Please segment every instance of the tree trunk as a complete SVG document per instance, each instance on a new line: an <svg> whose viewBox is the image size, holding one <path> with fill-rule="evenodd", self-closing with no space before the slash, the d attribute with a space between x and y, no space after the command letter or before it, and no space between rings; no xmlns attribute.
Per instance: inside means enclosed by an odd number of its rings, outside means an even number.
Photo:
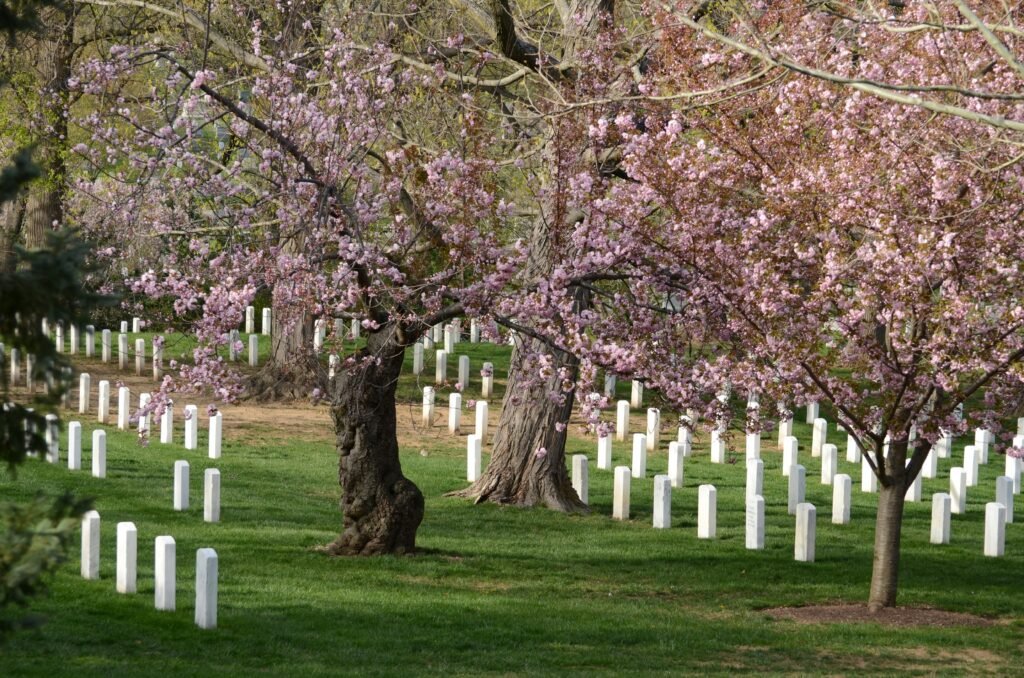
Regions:
<svg viewBox="0 0 1024 678"><path fill-rule="evenodd" d="M894 472L889 475L889 482L880 484L879 500L876 520L873 567L868 606L872 612L896 605L900 551L901 531L907 485L905 474L898 468L894 468Z"/></svg>
<svg viewBox="0 0 1024 678"><path fill-rule="evenodd" d="M247 382L247 394L261 402L307 398L315 387L323 383L326 377L322 363L313 351L313 318L305 313L289 327L286 310L274 306L271 315L271 352L268 360Z"/></svg>
<svg viewBox="0 0 1024 678"><path fill-rule="evenodd" d="M71 73L75 11L73 5L66 8L48 8L40 13L43 29L26 56L31 59L39 90L41 114L53 129L37 130L38 146L34 156L44 175L29 186L24 221L25 244L28 249L39 249L46 245L46 234L64 223L64 198L67 187L68 121L67 117L68 95L68 83Z"/></svg>
<svg viewBox="0 0 1024 678"><path fill-rule="evenodd" d="M342 491L343 532L326 550L333 555L370 555L411 553L415 548L415 535L424 513L424 498L418 487L402 475L397 438L395 393L405 349L395 339L396 326L390 324L367 336L367 348L360 350L359 358L377 358L361 361L357 366L341 370L331 384L331 411L335 426L339 459L339 481Z"/></svg>
<svg viewBox="0 0 1024 678"><path fill-rule="evenodd" d="M454 494L474 499L479 503L484 501L522 506L542 505L551 509L569 512L587 511L587 506L581 502L568 477L565 461L565 447L567 427L574 403L574 390L563 394L558 373L560 367L568 368L574 379L578 362L573 355L558 351L554 355L554 374L546 380L536 381L537 368L525 364L526 353L517 349L513 353L506 390L490 462L481 478L469 488ZM531 340L530 353L550 352L535 340ZM560 403L555 400L558 394L565 396Z"/></svg>

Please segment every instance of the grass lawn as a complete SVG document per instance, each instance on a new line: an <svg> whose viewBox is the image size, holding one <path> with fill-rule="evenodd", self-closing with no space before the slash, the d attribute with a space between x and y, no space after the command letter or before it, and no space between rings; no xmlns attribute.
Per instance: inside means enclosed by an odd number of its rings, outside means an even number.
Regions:
<svg viewBox="0 0 1024 678"><path fill-rule="evenodd" d="M939 478L924 481L924 502L907 504L900 604L931 606L993 617L998 623L986 628L886 628L873 624L804 625L767 618L764 607L867 600L876 495L860 493L860 468L844 461L845 442L831 426L830 441L840 446L840 471L854 477L852 525L831 526L831 487L820 485L820 460L809 458L810 427L797 423L801 464L807 467L807 499L818 507L816 563L793 561L794 519L786 513L786 486L772 432L763 441L766 550L744 550L744 469L741 438L736 438L736 464L711 465L704 435L685 465L685 487L674 490L672 529L651 528L653 475L667 470L667 439L649 459L647 479L632 481L632 521L611 521L612 473L595 469L596 442L588 438L570 438L569 452L589 455L591 515L575 516L470 503L443 495L465 485L465 437L451 438L443 431L443 410L433 433L403 442L403 469L426 494L426 517L417 537L423 553L405 558L328 559L314 550L333 539L340 525L336 463L326 411L317 427L295 426L276 409L272 420L239 425L226 407L223 459L210 461L205 454L205 430L200 431L200 452L183 450L180 415L175 445L138 446L135 436L108 428L107 479L67 470L64 443L60 467L30 460L13 479L0 471L0 499L23 500L36 491L72 490L93 497L102 520L101 580L85 581L78 576L78 552L52 581L52 594L32 607L47 620L41 628L19 632L0 648L0 676L225 675L445 674L450 675L736 673L852 674L1019 673L1024 665L1024 524L1007 525L1005 559L982 557L984 503L994 499L994 480L1002 471L1002 456L994 453L968 498L968 513L954 517L950 546L928 544L931 493L948 490L949 467L960 463L965 438L958 440L953 460L941 460ZM220 556L219 627L206 632L193 625L195 550L213 546ZM177 539L178 611L153 610L153 539L166 533ZM115 593L115 525L132 520L139 530L139 594ZM718 488L718 537L710 541L696 539L697 486L704 482ZM202 521L202 473L211 466L222 473L222 523ZM174 460L191 461L192 507L183 513L171 510ZM507 348L461 346L473 350L474 393L478 393L480 361L507 365ZM414 404L400 408L399 417L412 418L419 394L410 376L399 389ZM83 419L84 467L89 468L92 416ZM629 464L629 441L614 446L615 465Z"/></svg>

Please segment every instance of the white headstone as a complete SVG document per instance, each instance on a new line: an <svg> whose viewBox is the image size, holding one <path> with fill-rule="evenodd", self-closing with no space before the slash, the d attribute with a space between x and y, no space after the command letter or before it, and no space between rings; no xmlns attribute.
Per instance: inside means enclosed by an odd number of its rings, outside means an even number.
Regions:
<svg viewBox="0 0 1024 678"><path fill-rule="evenodd" d="M952 435L944 431L942 436L936 444L938 453L937 455L939 459L946 459L951 457L952 453L952 448L953 442Z"/></svg>
<svg viewBox="0 0 1024 678"><path fill-rule="evenodd" d="M934 445L928 453L921 470L921 477L928 479L933 479L937 477L938 469L938 452Z"/></svg>
<svg viewBox="0 0 1024 678"><path fill-rule="evenodd" d="M613 518L620 520L628 520L630 509L630 481L631 468L624 466L619 466L614 469L613 510Z"/></svg>
<svg viewBox="0 0 1024 678"><path fill-rule="evenodd" d="M983 465L988 464L988 455L990 439L990 433L985 429L980 428L975 430L975 448L978 452L979 456L979 463Z"/></svg>
<svg viewBox="0 0 1024 678"><path fill-rule="evenodd" d="M161 421L160 442L163 444L171 444L173 441L173 402L168 400L165 405L164 410L161 416Z"/></svg>
<svg viewBox="0 0 1024 678"><path fill-rule="evenodd" d="M827 431L828 425L826 420L822 418L817 418L813 423L811 451L811 457L816 458L821 457L821 450L827 439Z"/></svg>
<svg viewBox="0 0 1024 678"><path fill-rule="evenodd" d="M185 427L184 438L184 447L188 450L195 450L198 446L198 409L196 405L192 404L187 404L184 409L184 423Z"/></svg>
<svg viewBox="0 0 1024 678"><path fill-rule="evenodd" d="M448 353L442 349L435 352L436 359L435 368L435 383L441 385L445 383L447 379L447 359Z"/></svg>
<svg viewBox="0 0 1024 678"><path fill-rule="evenodd" d="M60 439L59 418L53 413L45 415L46 426L44 435L47 446L47 454L46 458L49 463L56 464L60 462L60 450L59 443Z"/></svg>
<svg viewBox="0 0 1024 678"><path fill-rule="evenodd" d="M763 496L757 495L747 500L746 504L745 527L745 545L748 550L760 550L764 549L764 540L765 502Z"/></svg>
<svg viewBox="0 0 1024 678"><path fill-rule="evenodd" d="M319 353L322 349L326 333L326 319L322 318L318 318L314 323L313 344L313 349L315 353Z"/></svg>
<svg viewBox="0 0 1024 678"><path fill-rule="evenodd" d="M421 375L423 371L424 351L423 343L416 342L413 347L413 375Z"/></svg>
<svg viewBox="0 0 1024 678"><path fill-rule="evenodd" d="M110 399L110 382L106 380L100 380L98 387L98 398L97 419L99 423L106 424L109 415Z"/></svg>
<svg viewBox="0 0 1024 678"><path fill-rule="evenodd" d="M918 473L908 487L905 494L905 501L918 502L922 500L922 478L920 473ZM905 463L909 466L910 462L909 460Z"/></svg>
<svg viewBox="0 0 1024 678"><path fill-rule="evenodd" d="M647 413L646 441L647 451L655 451L659 445L660 439L660 410L656 408L648 408Z"/></svg>
<svg viewBox="0 0 1024 678"><path fill-rule="evenodd" d="M163 349L155 337L152 344L153 346L152 372L153 380L159 382L162 377L162 353Z"/></svg>
<svg viewBox="0 0 1024 678"><path fill-rule="evenodd" d="M948 544L950 540L951 506L951 498L949 494L945 493L937 493L933 495L931 522L930 543L935 544Z"/></svg>
<svg viewBox="0 0 1024 678"><path fill-rule="evenodd" d="M88 411L90 399L91 381L91 377L89 373L80 373L79 394L79 414L86 414Z"/></svg>
<svg viewBox="0 0 1024 678"><path fill-rule="evenodd" d="M631 397L630 404L632 408L637 409L643 406L643 383L634 379L632 382Z"/></svg>
<svg viewBox="0 0 1024 678"><path fill-rule="evenodd" d="M668 475L655 475L654 481L653 528L666 529L671 528L671 501L672 485L671 480Z"/></svg>
<svg viewBox="0 0 1024 678"><path fill-rule="evenodd" d="M83 579L94 580L99 579L100 548L100 514L94 510L84 513L81 522L81 575Z"/></svg>
<svg viewBox="0 0 1024 678"><path fill-rule="evenodd" d="M778 449L784 449L786 438L793 435L793 421L792 417L787 419L784 419L779 422L778 431Z"/></svg>
<svg viewBox="0 0 1024 678"><path fill-rule="evenodd" d="M135 359L136 373L138 376L142 376L145 365L145 339L136 339L135 346Z"/></svg>
<svg viewBox="0 0 1024 678"><path fill-rule="evenodd" d="M1006 513L1006 507L998 502L990 502L986 504L985 519L984 550L984 555L988 557L1002 557L1004 553Z"/></svg>
<svg viewBox="0 0 1024 678"><path fill-rule="evenodd" d="M12 384L17 384L20 378L20 351L16 348L12 348L10 352L11 377L10 378Z"/></svg>
<svg viewBox="0 0 1024 678"><path fill-rule="evenodd" d="M173 536L158 536L155 541L155 592L154 596L155 608L162 611L174 611L176 606L176 544Z"/></svg>
<svg viewBox="0 0 1024 678"><path fill-rule="evenodd" d="M1009 477L1013 480L1013 490L1014 494L1020 494L1021 490L1021 481L1022 467L1024 463L1021 458L1006 454L1005 459L1005 475ZM1023 436L1015 437L1013 446L1018 449L1024 449L1024 440L1017 440Z"/></svg>
<svg viewBox="0 0 1024 678"><path fill-rule="evenodd" d="M248 363L250 367L258 367L259 345L259 336L251 333L248 338Z"/></svg>
<svg viewBox="0 0 1024 678"><path fill-rule="evenodd" d="M632 455L632 462L631 466L633 478L643 478L646 473L647 450L646 439L646 435L642 434L634 434L633 438Z"/></svg>
<svg viewBox="0 0 1024 678"><path fill-rule="evenodd" d="M980 453L977 446L965 446L964 457L964 468L966 472L966 478L968 487L972 487L976 486L978 482L980 458Z"/></svg>
<svg viewBox="0 0 1024 678"><path fill-rule="evenodd" d="M756 496L763 494L763 472L764 462L760 459L748 459L746 471L746 491L745 498L748 503Z"/></svg>
<svg viewBox="0 0 1024 678"><path fill-rule="evenodd" d="M852 500L852 480L850 476L846 474L839 474L834 477L833 488L832 523L842 525L849 524Z"/></svg>
<svg viewBox="0 0 1024 678"><path fill-rule="evenodd" d="M85 353L86 357L93 357L95 352L95 328L91 325L87 325L85 329Z"/></svg>
<svg viewBox="0 0 1024 678"><path fill-rule="evenodd" d="M856 438L852 435L848 433L847 436L847 442L846 461L849 463L860 463L861 457L861 450Z"/></svg>
<svg viewBox="0 0 1024 678"><path fill-rule="evenodd" d="M261 332L263 336L271 336L271 308L263 308L261 316Z"/></svg>
<svg viewBox="0 0 1024 678"><path fill-rule="evenodd" d="M1007 523L1014 523L1014 505L1013 482L1012 478L1005 476L998 476L996 482L995 501L1003 505L1005 509L1005 517Z"/></svg>
<svg viewBox="0 0 1024 678"><path fill-rule="evenodd" d="M118 335L118 359L119 369L123 371L126 369L128 356L129 346L128 342L129 338L127 334L123 333Z"/></svg>
<svg viewBox="0 0 1024 678"><path fill-rule="evenodd" d="M630 402L623 400L617 401L616 416L616 440L621 441L625 441L628 434L630 409Z"/></svg>
<svg viewBox="0 0 1024 678"><path fill-rule="evenodd" d="M468 391L470 380L470 358L466 355L461 355L458 360L458 382L463 392Z"/></svg>
<svg viewBox="0 0 1024 678"><path fill-rule="evenodd" d="M150 414L139 415L138 426L138 432L148 432L150 429ZM151 393L141 393L139 400L139 409L142 410L151 402Z"/></svg>
<svg viewBox="0 0 1024 678"><path fill-rule="evenodd" d="M454 353L455 347L454 336L451 325L445 325L443 329L443 341L445 349L444 349L449 355Z"/></svg>
<svg viewBox="0 0 1024 678"><path fill-rule="evenodd" d="M250 305L245 308L245 333L252 334L255 332L255 307Z"/></svg>
<svg viewBox="0 0 1024 678"><path fill-rule="evenodd" d="M222 452L223 422L223 413L219 411L209 417L209 432L208 457L212 459L220 459Z"/></svg>
<svg viewBox="0 0 1024 678"><path fill-rule="evenodd" d="M215 523L220 522L220 495L221 477L219 469L209 468L204 471L204 522Z"/></svg>
<svg viewBox="0 0 1024 678"><path fill-rule="evenodd" d="M819 417L819 404L817 401L813 401L806 404L806 423L813 425L814 421Z"/></svg>
<svg viewBox="0 0 1024 678"><path fill-rule="evenodd" d="M801 503L797 506L794 556L796 561L805 562L814 562L815 558L816 524L816 509L811 503Z"/></svg>
<svg viewBox="0 0 1024 678"><path fill-rule="evenodd" d="M748 432L746 435L746 459L760 459L761 438L759 433Z"/></svg>
<svg viewBox="0 0 1024 678"><path fill-rule="evenodd" d="M488 429L488 404L484 401L477 401L475 412L475 432L480 438L481 444L486 445Z"/></svg>
<svg viewBox="0 0 1024 678"><path fill-rule="evenodd" d="M141 332L141 319L138 317L133 317L132 322L132 333L136 334Z"/></svg>
<svg viewBox="0 0 1024 678"><path fill-rule="evenodd" d="M804 501L805 495L805 481L806 469L801 465L797 464L791 468L790 474L788 478L788 515L796 515L797 506Z"/></svg>
<svg viewBox="0 0 1024 678"><path fill-rule="evenodd" d="M68 424L68 466L69 470L80 470L82 462L82 426L80 422L73 421Z"/></svg>
<svg viewBox="0 0 1024 678"><path fill-rule="evenodd" d="M953 467L950 472L950 482L951 510L953 514L963 514L966 510L967 487L966 476L966 470L961 467Z"/></svg>
<svg viewBox="0 0 1024 678"><path fill-rule="evenodd" d="M137 528L133 522L118 522L117 527L116 564L116 591L123 594L136 593L137 589Z"/></svg>
<svg viewBox="0 0 1024 678"><path fill-rule="evenodd" d="M481 477L482 469L482 446L480 437L476 434L470 434L467 438L467 481L472 482L476 482Z"/></svg>
<svg viewBox="0 0 1024 678"><path fill-rule="evenodd" d="M118 407L117 428L120 430L128 430L129 426L131 410L130 403L130 391L128 387L123 386L118 388Z"/></svg>
<svg viewBox="0 0 1024 678"><path fill-rule="evenodd" d="M435 391L433 387L428 386L423 388L422 411L422 424L428 427L432 425L434 412L435 396Z"/></svg>
<svg viewBox="0 0 1024 678"><path fill-rule="evenodd" d="M698 538L703 539L712 539L716 536L717 510L717 492L715 486L708 484L699 485L698 494Z"/></svg>
<svg viewBox="0 0 1024 678"><path fill-rule="evenodd" d="M838 470L838 450L836 445L829 444L822 445L820 454L821 458L821 483L827 485L831 485Z"/></svg>
<svg viewBox="0 0 1024 678"><path fill-rule="evenodd" d="M493 364L489 362L484 362L481 377L481 393L483 398L486 399L491 397L493 393L493 382L494 378L493 374L494 370Z"/></svg>
<svg viewBox="0 0 1024 678"><path fill-rule="evenodd" d="M683 444L676 441L669 442L668 461L668 475L673 487L682 487L684 482L684 461L685 457Z"/></svg>
<svg viewBox="0 0 1024 678"><path fill-rule="evenodd" d="M598 437L597 468L601 470L612 470L612 441L610 436Z"/></svg>
<svg viewBox="0 0 1024 678"><path fill-rule="evenodd" d="M726 462L725 443L721 436L721 431L717 429L711 431L710 454L712 463L722 464Z"/></svg>
<svg viewBox="0 0 1024 678"><path fill-rule="evenodd" d="M617 380L615 374L606 374L604 380L604 395L608 398L615 398L615 393Z"/></svg>
<svg viewBox="0 0 1024 678"><path fill-rule="evenodd" d="M861 459L861 491L865 493L878 493L878 479L874 471L869 464L866 454Z"/></svg>
<svg viewBox="0 0 1024 678"><path fill-rule="evenodd" d="M102 362L107 363L111 362L112 340L112 333L108 328L101 331L101 356Z"/></svg>
<svg viewBox="0 0 1024 678"><path fill-rule="evenodd" d="M577 454L572 456L572 485L580 500L585 504L589 503L589 488L588 459L585 455Z"/></svg>
<svg viewBox="0 0 1024 678"><path fill-rule="evenodd" d="M458 434L460 430L462 409L462 396L458 393L453 393L449 396L448 419L448 427L449 433L454 435Z"/></svg>
<svg viewBox="0 0 1024 678"><path fill-rule="evenodd" d="M69 329L70 347L69 352L72 354L77 354L80 341L79 336L79 330L78 326L72 324Z"/></svg>
<svg viewBox="0 0 1024 678"><path fill-rule="evenodd" d="M92 438L91 463L92 467L92 476L99 478L106 478L106 444L105 431L99 429L93 431Z"/></svg>
<svg viewBox="0 0 1024 678"><path fill-rule="evenodd" d="M784 442L783 449L782 474L786 477L790 476L792 468L797 465L799 458L799 440L794 436L787 436Z"/></svg>
<svg viewBox="0 0 1024 678"><path fill-rule="evenodd" d="M195 622L198 627L205 629L214 629L217 625L218 571L218 557L216 551L211 548L199 548L196 553L196 587Z"/></svg>
<svg viewBox="0 0 1024 678"><path fill-rule="evenodd" d="M480 337L480 331L479 326L476 319L470 319L470 343L479 343Z"/></svg>
<svg viewBox="0 0 1024 678"><path fill-rule="evenodd" d="M55 329L55 345L57 353L64 353L64 344L63 327L59 322Z"/></svg>
<svg viewBox="0 0 1024 678"><path fill-rule="evenodd" d="M177 460L174 465L174 488L173 507L175 511L183 511L189 509L189 463L185 460Z"/></svg>

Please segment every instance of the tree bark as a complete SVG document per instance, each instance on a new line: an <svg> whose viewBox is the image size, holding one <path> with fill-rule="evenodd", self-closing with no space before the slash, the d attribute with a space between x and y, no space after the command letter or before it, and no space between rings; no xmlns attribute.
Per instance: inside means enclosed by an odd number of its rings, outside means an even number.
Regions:
<svg viewBox="0 0 1024 678"><path fill-rule="evenodd" d="M574 390L563 394L558 370L567 367L574 378L578 362L574 356L560 351L554 351L554 374L546 380L536 380L536 371L523 364L528 353L551 352L536 340L531 340L529 352L515 350L510 364L509 377L495 438L491 460L481 478L470 487L454 494L484 502L529 506L541 505L551 509L568 512L584 512L588 508L579 498L572 485L566 469L565 450L567 425L574 405ZM560 403L555 400L559 393L564 397Z"/></svg>
<svg viewBox="0 0 1024 678"><path fill-rule="evenodd" d="M75 16L75 6L64 7L48 8L40 13L42 31L25 55L31 62L39 90L40 115L46 118L53 130L37 130L38 147L34 157L44 175L29 186L23 227L26 248L39 249L45 245L47 233L64 222L64 200L67 187L67 168L65 160L68 152L68 83L71 73Z"/></svg>
<svg viewBox="0 0 1024 678"><path fill-rule="evenodd" d="M396 326L388 324L367 336L367 347L360 351L357 366L342 369L331 384L331 411L335 426L339 463L339 481L342 491L343 532L326 550L333 555L361 555L404 554L414 551L416 531L424 515L424 498L417 486L402 475L397 439L395 391L404 355L404 346L396 340Z"/></svg>
<svg viewBox="0 0 1024 678"><path fill-rule="evenodd" d="M268 360L247 382L247 394L261 402L307 398L314 388L323 381L323 366L313 351L313 318L306 312L290 326L284 309L274 305L271 316L271 353Z"/></svg>
<svg viewBox="0 0 1024 678"><path fill-rule="evenodd" d="M887 475L888 482L880 482L879 499L876 521L873 566L868 605L870 611L874 612L896 605L902 523L907 485L907 476L903 470L902 460L889 459L891 471ZM894 456L891 449L890 457Z"/></svg>

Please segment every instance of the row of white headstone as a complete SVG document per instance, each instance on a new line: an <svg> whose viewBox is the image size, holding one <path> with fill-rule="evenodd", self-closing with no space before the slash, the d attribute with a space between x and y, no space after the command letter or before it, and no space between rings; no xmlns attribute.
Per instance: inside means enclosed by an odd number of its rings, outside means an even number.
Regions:
<svg viewBox="0 0 1024 678"><path fill-rule="evenodd" d="M470 383L470 358L466 355L461 355L458 361L458 374L457 387L460 392L467 393ZM447 372L448 352L439 349L436 353L435 372L435 384L439 386L447 383ZM481 398L490 398L493 394L493 363L485 362L481 371ZM423 373L423 346L417 342L414 346L413 363L413 373L418 376Z"/></svg>
<svg viewBox="0 0 1024 678"><path fill-rule="evenodd" d="M200 628L212 629L217 627L218 587L218 556L213 548L199 548L196 553L195 622ZM174 611L176 607L176 543L172 535L162 535L155 538L154 587L154 608L161 611ZM137 550L138 532L134 522L119 522L117 526L116 557L116 592L124 594L133 594L137 592ZM100 576L100 513L90 510L83 516L81 528L81 576L88 580L98 580Z"/></svg>
<svg viewBox="0 0 1024 678"><path fill-rule="evenodd" d="M803 553L813 560L813 520L807 521L808 515L813 515L814 507L804 502L806 470L797 463L798 441L794 436L786 435L782 473L789 478L788 511L798 516L798 554ZM822 484L833 485L832 523L849 524L853 480L849 475L837 473L838 458L836 446L824 443L824 427L817 417L812 448L817 447L822 458ZM763 498L757 503L762 488L763 463L760 459L760 435L751 433L747 438L747 500L748 544L763 543ZM683 459L690 454L690 429L680 428L679 440L669 444L669 475L655 477L655 497L654 518L655 528L669 525L667 491L683 484ZM649 410L648 427L655 435L635 434L633 442L633 465L616 468L614 512L628 518L628 478L643 478L646 470L646 454L659 429L657 410ZM1020 492L1021 460L1007 455L1007 475L996 480L996 503L1003 507L1000 515L1005 522L1012 522L1013 491ZM573 485L582 501L588 502L587 456L576 454L573 458ZM949 527L948 509L945 517L936 507L949 504L949 495L940 494L933 501L933 535L945 535L945 540L934 543L948 543ZM877 492L877 479L866 459L862 458L854 440L855 454L848 451L847 460L862 463L862 491ZM960 468L951 473L952 495L957 497L956 512L964 512L967 488ZM603 436L598 442L598 468L611 469L611 439ZM994 536L1000 528L986 522L986 553L1002 555L1002 546L989 548L989 544L1002 544L1002 539ZM921 501L920 473L907 492L908 501ZM1019 436L1013 443L1014 447L1024 447L1024 436ZM987 432L979 431L976 441L988 440ZM943 441L948 454L951 440ZM973 455L972 445L967 447L967 456ZM630 474L622 479L622 469L626 469ZM931 457L933 461L939 455L937 450ZM703 522L710 526L713 517ZM474 466L471 449L470 467ZM805 514L801 521L801 505ZM995 516L995 507L988 510ZM934 471L927 477L936 477ZM944 505L940 497L946 497Z"/></svg>
<svg viewBox="0 0 1024 678"><path fill-rule="evenodd" d="M190 450L198 449L198 409L196 405L189 404L184 407L184 448ZM220 458L222 449L223 417L219 411L209 416L208 454L211 459ZM130 428L133 412L130 402L131 395L129 387L118 387L117 408L117 429L126 430ZM172 444L174 435L174 402L169 400L159 416L160 424L160 435L159 439L162 444ZM110 381L100 380L97 390L97 421L102 424L107 424L110 417ZM91 404L91 376L87 373L81 373L79 379L79 414L88 414ZM150 414L138 416L138 412L147 407L152 399L151 393L143 393L139 395L138 407L136 411L138 431L148 433L150 429Z"/></svg>

